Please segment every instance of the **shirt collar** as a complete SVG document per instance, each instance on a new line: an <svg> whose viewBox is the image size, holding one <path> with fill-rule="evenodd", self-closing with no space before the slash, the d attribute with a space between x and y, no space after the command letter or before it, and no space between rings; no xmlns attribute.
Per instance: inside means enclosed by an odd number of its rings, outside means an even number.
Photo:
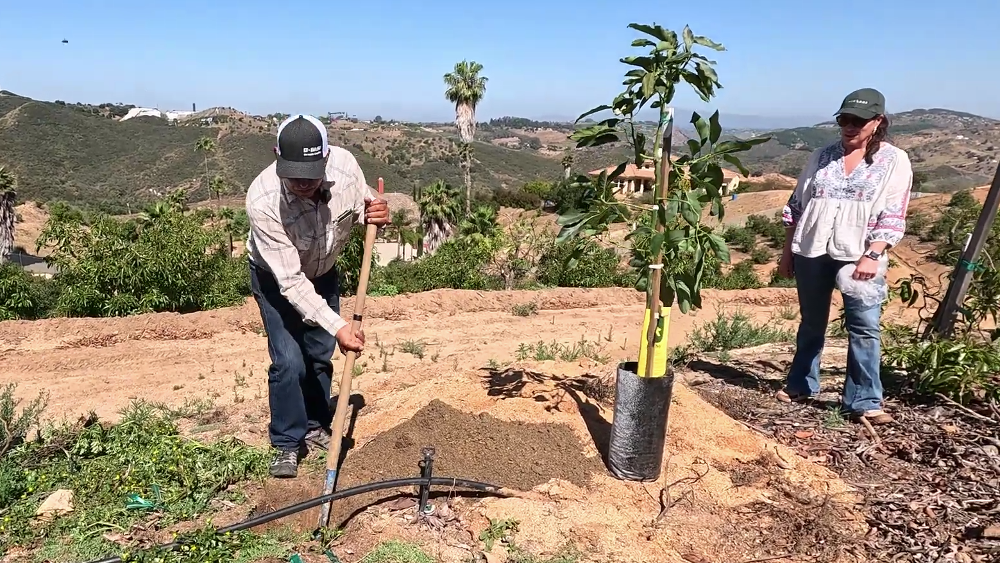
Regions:
<svg viewBox="0 0 1000 563"><path fill-rule="evenodd" d="M334 181L324 180L319 189L319 203L328 204L332 198L331 189L335 182ZM284 183L279 178L280 188L283 197L286 203L290 204L295 201L304 201L309 203L313 203L311 199L302 198L285 189Z"/></svg>

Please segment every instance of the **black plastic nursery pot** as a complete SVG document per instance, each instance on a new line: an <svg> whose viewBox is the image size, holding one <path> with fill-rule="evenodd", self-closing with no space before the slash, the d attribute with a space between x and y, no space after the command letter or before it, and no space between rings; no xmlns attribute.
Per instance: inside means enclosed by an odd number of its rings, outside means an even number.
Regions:
<svg viewBox="0 0 1000 563"><path fill-rule="evenodd" d="M656 481L660 476L667 432L670 405L674 381L674 372L669 368L665 377L638 377L638 362L632 361L619 364L617 369L616 388L611 435L608 450L608 469L613 476L622 480L644 482Z"/></svg>

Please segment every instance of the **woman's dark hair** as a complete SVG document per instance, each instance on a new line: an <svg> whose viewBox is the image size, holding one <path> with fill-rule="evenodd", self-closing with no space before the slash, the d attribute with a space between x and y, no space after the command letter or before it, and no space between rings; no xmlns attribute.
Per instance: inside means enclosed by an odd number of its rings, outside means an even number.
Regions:
<svg viewBox="0 0 1000 563"><path fill-rule="evenodd" d="M888 138L889 117L884 113L880 122L872 136L867 142L864 160L870 166L873 162L873 158L880 147L880 143Z"/></svg>

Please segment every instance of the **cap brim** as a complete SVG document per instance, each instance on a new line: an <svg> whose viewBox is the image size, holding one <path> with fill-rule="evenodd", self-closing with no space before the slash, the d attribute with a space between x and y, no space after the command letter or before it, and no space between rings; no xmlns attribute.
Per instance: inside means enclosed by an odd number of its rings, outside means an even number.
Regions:
<svg viewBox="0 0 1000 563"><path fill-rule="evenodd" d="M859 108L842 108L834 115L850 115L858 117L864 119L871 119L879 115L879 113L870 110Z"/></svg>
<svg viewBox="0 0 1000 563"><path fill-rule="evenodd" d="M305 162L286 160L278 156L276 162L276 173L278 177L285 178L319 179L324 177L326 164L325 159Z"/></svg>

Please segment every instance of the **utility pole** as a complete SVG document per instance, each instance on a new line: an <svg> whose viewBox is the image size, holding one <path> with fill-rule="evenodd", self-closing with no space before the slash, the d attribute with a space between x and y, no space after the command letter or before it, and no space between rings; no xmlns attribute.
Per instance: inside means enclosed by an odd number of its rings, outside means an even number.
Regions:
<svg viewBox="0 0 1000 563"><path fill-rule="evenodd" d="M949 337L952 333L956 318L968 292L976 263L988 237L1000 206L1000 164L998 166L976 225L963 251L945 296L933 317L931 325L923 336L926 340L931 330L943 337Z"/></svg>

